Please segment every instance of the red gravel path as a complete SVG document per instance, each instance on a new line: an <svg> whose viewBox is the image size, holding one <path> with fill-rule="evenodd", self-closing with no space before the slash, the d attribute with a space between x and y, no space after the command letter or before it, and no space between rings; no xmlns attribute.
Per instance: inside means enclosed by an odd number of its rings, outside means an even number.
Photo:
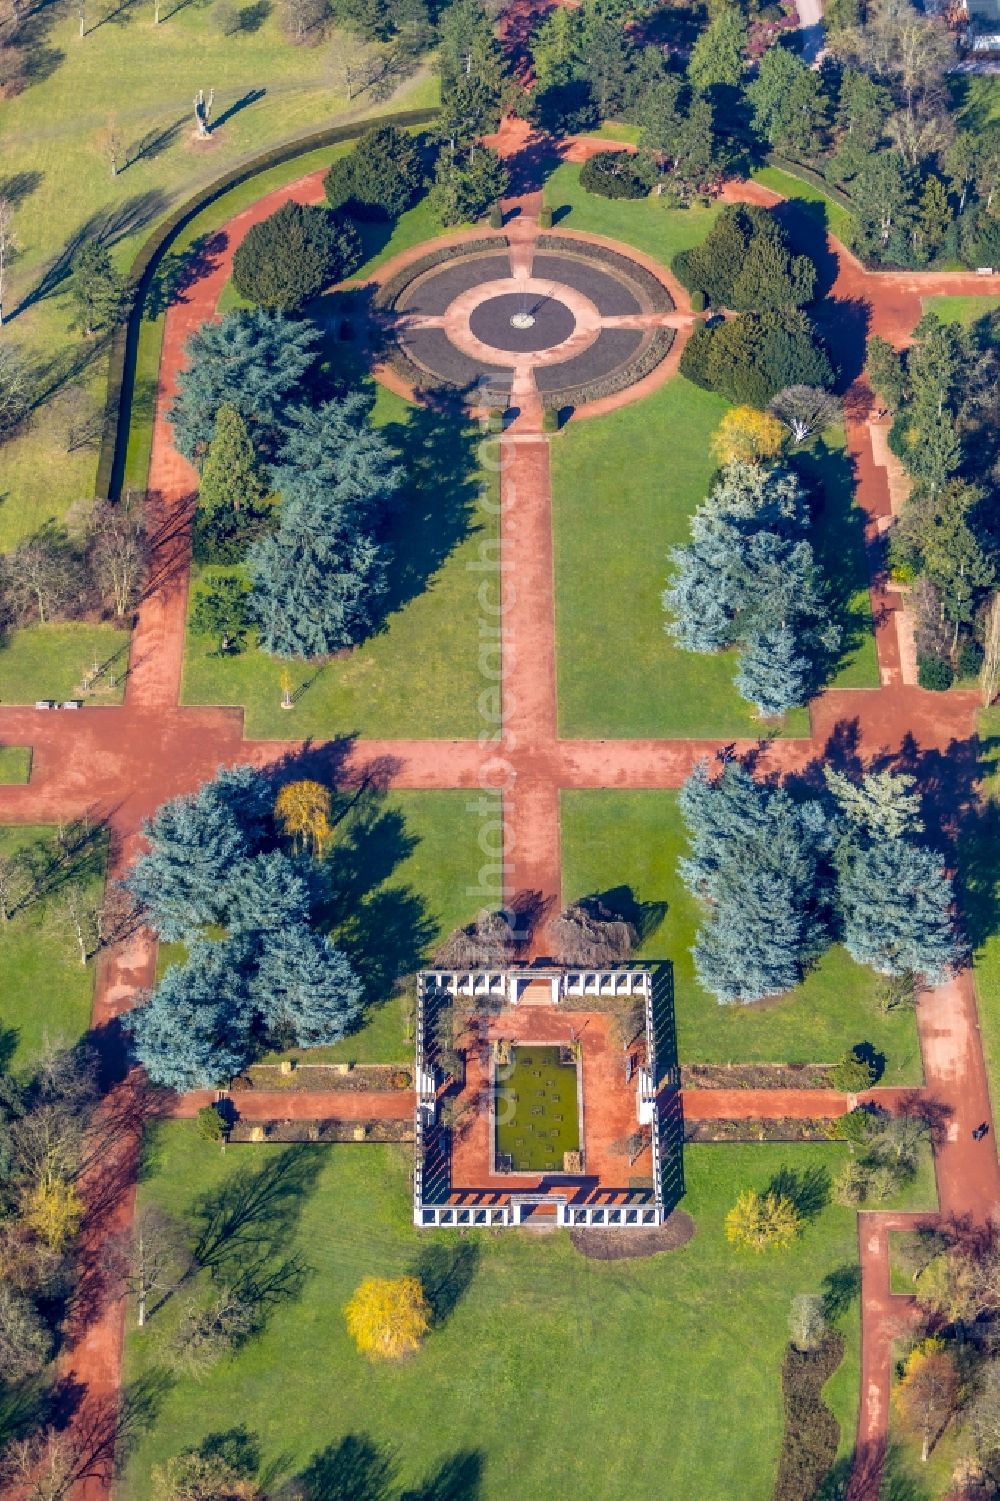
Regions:
<svg viewBox="0 0 1000 1501"><path fill-rule="evenodd" d="M321 196L319 173L271 194L226 226L208 270L167 312L151 468L151 511L158 540L151 592L140 608L125 704L71 715L0 706L0 742L31 745L35 756L29 786L0 788L0 822L49 822L90 813L110 820L113 871L120 871L134 854L141 820L166 798L196 787L225 762L269 763L298 747L242 740L242 710L178 708L189 549L187 530L193 474L174 449L165 416L189 333L214 313L235 246L249 227L289 197L312 202ZM505 787L507 895L529 890L551 906L561 898L558 799L560 786L677 787L699 757L718 750L716 742L559 741L556 719L551 517L547 439L519 430L502 443L502 591L505 691L503 743L359 742L349 753L350 772L378 762L388 782L404 787ZM969 694L932 695L901 685L891 597L873 580L873 603L890 611L876 632L883 687L879 690L825 693L813 706L810 739L777 741L762 749L761 771L796 771L821 758L831 737L851 735L864 757L905 747L919 772L923 755L956 756L974 742L977 701ZM970 975L921 999L918 1017L928 1095L949 1123L936 1160L942 1211L983 1221L994 1216L1000 1201L1000 1178L992 1134L981 1144L971 1142L971 1125L992 1118ZM884 1235L896 1217L862 1215L859 1220L863 1274L863 1388L857 1470L850 1501L874 1501L888 1407L888 1340L899 1314L899 1301L889 1299ZM833 298L869 304L872 330L903 344L920 316L920 297L941 292L991 292L1000 281L949 275L872 275L833 243L838 265ZM94 1418L115 1401L121 1357L121 1307L104 1303L79 1331L65 1366L87 1391L82 1418ZM152 980L154 951L147 935L100 965L94 1008L95 1026L122 1012ZM93 1269L106 1232L130 1221L134 1188L135 1136L125 1133L109 1157L119 1187L110 1204L99 1202L97 1177L87 1180L90 1209L83 1251ZM866 426L868 394L860 387L853 392L849 442L871 539L888 506L884 472L873 464ZM518 236L530 235L540 199L530 180L531 152L540 146L519 122L504 127L500 145L518 155L525 188ZM330 1100L280 1094L276 1114L355 1109L352 1095ZM721 1092L697 1091L686 1095L688 1112L712 1109ZM240 1097L240 1110L270 1112L270 1098L263 1093ZM78 1490L89 1501L105 1496L107 1484L94 1478ZM409 1095L392 1093L384 1109L409 1110ZM735 185L731 195L760 199L764 189ZM732 1108L765 1107L741 1090ZM580 157L597 147L583 140L565 148ZM195 1100L178 1103L180 1114L195 1109ZM781 1102L769 1091L770 1112Z"/></svg>

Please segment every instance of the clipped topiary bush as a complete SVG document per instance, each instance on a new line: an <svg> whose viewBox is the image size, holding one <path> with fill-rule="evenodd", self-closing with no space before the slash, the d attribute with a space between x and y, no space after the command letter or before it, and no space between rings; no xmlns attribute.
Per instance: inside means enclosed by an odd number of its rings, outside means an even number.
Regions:
<svg viewBox="0 0 1000 1501"><path fill-rule="evenodd" d="M580 174L580 185L590 192L611 199L638 199L647 197L653 185L653 177L650 167L641 159L631 153L619 150L598 152L583 165Z"/></svg>
<svg viewBox="0 0 1000 1501"><path fill-rule="evenodd" d="M876 1082L877 1072L875 1064L861 1055L858 1049L851 1049L830 1072L830 1082L832 1087L845 1093L856 1093L868 1089Z"/></svg>
<svg viewBox="0 0 1000 1501"><path fill-rule="evenodd" d="M361 263L361 243L353 224L336 220L325 208L303 206L291 200L262 222L252 226L233 258L233 283L242 296L258 306L289 312L296 310L327 287L348 275Z"/></svg>
<svg viewBox="0 0 1000 1501"><path fill-rule="evenodd" d="M501 229L503 226L503 213L500 203L495 203L491 209L488 221L490 227L496 229Z"/></svg>
<svg viewBox="0 0 1000 1501"><path fill-rule="evenodd" d="M559 410L556 408L546 407L543 412L543 432L550 433L558 432L559 428Z"/></svg>
<svg viewBox="0 0 1000 1501"><path fill-rule="evenodd" d="M918 659L918 682L920 687L932 691L946 691L951 687L954 680L954 673L949 661L939 657L923 657Z"/></svg>
<svg viewBox="0 0 1000 1501"><path fill-rule="evenodd" d="M538 221L540 230L549 230L552 226L552 209L544 206L539 212Z"/></svg>

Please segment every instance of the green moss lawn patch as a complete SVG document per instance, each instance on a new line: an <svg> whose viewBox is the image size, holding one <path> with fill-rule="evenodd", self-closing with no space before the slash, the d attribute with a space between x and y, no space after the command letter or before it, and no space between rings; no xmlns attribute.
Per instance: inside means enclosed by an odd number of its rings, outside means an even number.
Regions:
<svg viewBox="0 0 1000 1501"><path fill-rule="evenodd" d="M298 1253L310 1271L298 1296L273 1308L264 1334L215 1366L208 1380L176 1379L133 1453L121 1486L131 1501L148 1501L153 1466L207 1434L243 1423L260 1437L265 1465L274 1465L282 1479L301 1470L312 1454L359 1434L393 1459L391 1494L422 1485L460 1452L481 1476L480 1501L506 1501L515 1472L519 1493L559 1501L603 1501L610 1495L740 1496L742 1501L770 1501L782 1433L781 1369L790 1299L797 1292L839 1292L847 1357L825 1390L848 1447L853 1439L858 1389L857 1245L854 1214L832 1204L824 1208L789 1252L758 1256L734 1251L724 1239L723 1218L743 1186L763 1189L782 1167L821 1185L843 1160L843 1147L694 1147L686 1153L687 1210L698 1228L688 1245L663 1256L607 1264L580 1257L564 1232L540 1236L474 1232L460 1239L414 1229L410 1221L409 1151L375 1145L293 1149L233 1147L223 1156L188 1123L167 1123L154 1135L139 1199L185 1217L196 1199L228 1186L234 1202L248 1202L255 1175L268 1169L277 1184L260 1223L249 1215L242 1234L222 1249L236 1260L269 1236L274 1261ZM438 1283L453 1266L461 1271L421 1352L400 1364L376 1365L359 1356L345 1333L343 1307L363 1277L433 1270ZM212 1296L204 1271L140 1330L129 1328L125 1368L126 1385L163 1369L164 1350L189 1296ZM727 1441L705 1444L706 1412Z"/></svg>
<svg viewBox="0 0 1000 1501"><path fill-rule="evenodd" d="M678 1052L682 1062L784 1061L789 1062L837 1062L853 1046L866 1041L886 1056L884 1085L918 1084L922 1076L915 1022L911 1012L881 1013L875 1000L876 977L854 963L840 946L832 947L796 990L783 997L748 1006L719 1004L696 983L691 952L701 911L680 880L677 861L687 852L685 831L674 791L564 791L561 801L564 903L588 894L627 886L639 902L647 905L650 922L661 919L644 938L641 953L673 963Z"/></svg>
<svg viewBox="0 0 1000 1501"><path fill-rule="evenodd" d="M4 1068L19 1071L30 1067L48 1047L71 1047L89 1027L94 983L94 961L81 965L75 939L58 917L60 894L54 889L29 901L5 923L0 922L0 1049ZM53 855L52 828L28 827L0 828L0 857L31 856L34 866L43 871ZM106 844L99 838L76 863L74 877L94 900L99 902L105 875Z"/></svg>
<svg viewBox="0 0 1000 1501"><path fill-rule="evenodd" d="M0 785L26 784L29 780L32 760L32 752L30 747L3 745L0 748Z"/></svg>
<svg viewBox="0 0 1000 1501"><path fill-rule="evenodd" d="M956 322L968 326L1000 307L1000 297L939 295L922 298L922 308L925 313L932 312L943 322L948 323Z"/></svg>
<svg viewBox="0 0 1000 1501"><path fill-rule="evenodd" d="M578 1100L578 1066L572 1059L564 1061L560 1047L529 1044L513 1047L509 1065L497 1066L496 1153L510 1157L513 1172L564 1171L564 1154L580 1151L580 1124Z"/></svg>

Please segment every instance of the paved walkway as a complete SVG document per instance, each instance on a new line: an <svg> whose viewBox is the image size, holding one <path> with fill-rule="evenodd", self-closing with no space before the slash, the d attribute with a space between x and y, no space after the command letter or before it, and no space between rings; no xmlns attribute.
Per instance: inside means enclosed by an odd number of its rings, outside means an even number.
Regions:
<svg viewBox="0 0 1000 1501"><path fill-rule="evenodd" d="M87 813L108 819L112 837L111 874L121 873L136 852L141 821L167 798L194 789L224 763L267 764L298 749L292 744L244 742L242 710L179 708L193 474L174 449L165 416L189 333L214 314L235 247L246 230L288 197L310 202L320 198L319 173L267 196L225 228L201 276L167 312L150 474L156 548L152 584L139 610L125 704L67 715L0 706L0 743L31 745L35 760L29 785L0 788L0 822L50 822ZM559 790L565 787L677 787L702 755L715 755L718 741L564 741L557 738L554 603L548 439L527 421L502 440L501 525L504 686L504 731L499 744L359 741L348 749L342 774L350 776L377 762L393 785L416 788L502 786L505 790L505 863L508 899L530 894L544 910L561 902ZM832 741L864 757L900 753L929 786L971 775L978 702L973 694L930 695L903 682L894 616L899 604L873 572L881 690L827 692L812 705L810 738L737 747L760 750L760 772L798 771L821 759ZM1000 1206L1000 1180L993 1135L974 1145L970 1126L991 1115L971 977L967 975L921 999L918 1016L927 1092L950 1124L936 1162L942 1212L986 1222ZM885 1255L886 1217L864 1215L859 1220L864 1305L859 1465L850 1501L875 1501L889 1393L889 1338L898 1310L889 1299ZM905 344L920 314L920 298L933 292L992 291L982 279L948 275L872 275L832 241L838 269L832 295L846 316L860 303L869 308L870 330ZM65 1366L86 1392L82 1414L87 1420L115 1403L122 1350L122 1308L98 1302L76 1338ZM106 1182L91 1174L84 1251L94 1265L104 1236L131 1219L140 1112L110 1158L117 1191L108 1199ZM103 1029L153 981L154 949L149 935L101 959L95 996L93 1023ZM868 425L869 395L860 383L852 392L848 438L871 550L890 505L885 473L873 460ZM519 239L535 234L540 198L529 177L534 144L521 121L507 126L499 144L518 157L526 188L519 202ZM94 1476L78 1489L86 1501L107 1495L107 1477ZM741 183L730 194L760 200L767 191ZM593 142L569 142L566 153L586 155ZM544 922L533 935L534 951L545 952ZM343 747L330 746L331 772L340 766ZM671 356L675 368L685 330L681 326ZM609 397L605 410L635 396Z"/></svg>

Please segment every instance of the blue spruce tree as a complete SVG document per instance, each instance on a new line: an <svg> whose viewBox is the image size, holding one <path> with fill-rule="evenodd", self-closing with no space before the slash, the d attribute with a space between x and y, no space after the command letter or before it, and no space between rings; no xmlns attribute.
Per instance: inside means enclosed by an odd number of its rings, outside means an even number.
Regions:
<svg viewBox="0 0 1000 1501"><path fill-rule="evenodd" d="M262 951L253 987L254 1004L270 1036L305 1048L337 1042L359 1018L363 1002L363 988L348 959L326 938L309 929L301 927L269 933Z"/></svg>
<svg viewBox="0 0 1000 1501"><path fill-rule="evenodd" d="M318 357L318 331L311 323L288 318L279 313L258 309L228 312L219 323L206 322L186 341L186 365L178 379L178 393L168 413L177 447L191 461L201 461L213 438L216 414L224 402L234 407L245 420L255 447L266 451L273 446L289 403Z"/></svg>
<svg viewBox="0 0 1000 1501"><path fill-rule="evenodd" d="M219 942L199 942L192 945L186 963L169 968L149 1001L128 1014L127 1024L134 1041L135 1052L152 1082L181 1091L218 1086L240 1071L247 1061L247 1034L249 1022L245 968L248 962L248 948L238 940Z"/></svg>
<svg viewBox="0 0 1000 1501"><path fill-rule="evenodd" d="M759 715L764 718L779 716L808 700L813 671L810 660L802 654L794 631L786 625L756 633L749 637L741 651L735 684L740 695L755 706Z"/></svg>

